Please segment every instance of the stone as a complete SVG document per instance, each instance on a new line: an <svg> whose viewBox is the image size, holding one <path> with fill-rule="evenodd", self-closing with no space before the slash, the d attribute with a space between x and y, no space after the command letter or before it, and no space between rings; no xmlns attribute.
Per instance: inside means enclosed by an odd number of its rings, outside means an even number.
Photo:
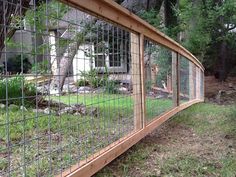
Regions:
<svg viewBox="0 0 236 177"><path fill-rule="evenodd" d="M90 87L86 86L81 86L83 87L79 87L77 91L79 93L90 93L94 90Z"/></svg>
<svg viewBox="0 0 236 177"><path fill-rule="evenodd" d="M161 99L166 98L162 95L157 95L156 97L157 99Z"/></svg>
<svg viewBox="0 0 236 177"><path fill-rule="evenodd" d="M78 112L76 112L72 115L79 116L80 116L82 115Z"/></svg>
<svg viewBox="0 0 236 177"><path fill-rule="evenodd" d="M8 106L9 110L15 111L19 109L19 107L18 106L14 104L11 104Z"/></svg>
<svg viewBox="0 0 236 177"><path fill-rule="evenodd" d="M119 87L118 90L120 93L124 93L125 94L129 93L129 92L128 88L124 87Z"/></svg>
<svg viewBox="0 0 236 177"><path fill-rule="evenodd" d="M5 104L1 103L0 106L1 109L4 109L6 107Z"/></svg>
<svg viewBox="0 0 236 177"><path fill-rule="evenodd" d="M70 106L66 107L62 109L57 112L57 115L70 114L74 114L76 112L76 108L74 107L68 107Z"/></svg>
<svg viewBox="0 0 236 177"><path fill-rule="evenodd" d="M89 115L94 117L98 117L99 113L98 114L98 109L96 108L91 108L89 111Z"/></svg>
<svg viewBox="0 0 236 177"><path fill-rule="evenodd" d="M44 85L42 86L37 86L37 92L41 94L49 94L49 86L48 85Z"/></svg>
<svg viewBox="0 0 236 177"><path fill-rule="evenodd" d="M33 109L32 111L35 113L44 113L44 110L42 109Z"/></svg>
<svg viewBox="0 0 236 177"><path fill-rule="evenodd" d="M49 108L45 108L43 111L44 114L48 114L48 115L56 112L54 111L53 110Z"/></svg>
<svg viewBox="0 0 236 177"><path fill-rule="evenodd" d="M232 83L230 83L228 84L229 88L233 88L234 90L234 87Z"/></svg>
<svg viewBox="0 0 236 177"><path fill-rule="evenodd" d="M21 106L20 105L20 110L27 111L29 111L25 108L27 107Z"/></svg>
<svg viewBox="0 0 236 177"><path fill-rule="evenodd" d="M97 88L97 89L92 92L95 93L104 93L105 91L105 89L103 88Z"/></svg>
<svg viewBox="0 0 236 177"><path fill-rule="evenodd" d="M219 90L218 95L217 93L216 100L219 105L222 101L222 96L223 96L227 93L223 90Z"/></svg>

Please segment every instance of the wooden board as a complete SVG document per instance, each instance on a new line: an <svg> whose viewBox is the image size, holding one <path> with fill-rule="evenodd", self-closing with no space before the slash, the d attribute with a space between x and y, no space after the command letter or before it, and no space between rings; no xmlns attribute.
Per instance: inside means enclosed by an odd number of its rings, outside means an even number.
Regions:
<svg viewBox="0 0 236 177"><path fill-rule="evenodd" d="M138 129L142 128L142 100L141 75L141 70L140 65L141 65L140 61L139 44L139 35L132 33L131 34L131 41L130 39L131 47L131 73L132 83L133 93L132 93L134 104L134 124L135 130L140 130Z"/></svg>
<svg viewBox="0 0 236 177"><path fill-rule="evenodd" d="M139 130L128 136L123 138L120 140L109 146L111 148L104 148L106 149L100 151L99 155L97 156L87 163L84 163L84 165L80 166L77 164L73 166L69 169L63 173L57 176L83 177L87 177L91 176L110 162L127 150L147 135L171 117L182 110L192 105L204 101L202 100L195 100L190 102L189 102L172 109L172 110L159 117L157 117L145 127L143 129Z"/></svg>
<svg viewBox="0 0 236 177"><path fill-rule="evenodd" d="M60 1L65 3L76 8L96 16L102 17L103 19L111 22L121 26L133 32L135 32L143 35L151 40L180 54L188 59L194 63L204 71L204 67L203 66L194 55L192 55L189 51L173 40L140 18L126 9L119 5L113 1L109 0L60 0Z"/></svg>

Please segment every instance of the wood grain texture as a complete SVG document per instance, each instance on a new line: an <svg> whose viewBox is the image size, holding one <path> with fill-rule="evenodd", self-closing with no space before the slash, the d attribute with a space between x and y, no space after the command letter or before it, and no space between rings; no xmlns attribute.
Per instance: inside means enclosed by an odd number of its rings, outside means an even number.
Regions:
<svg viewBox="0 0 236 177"><path fill-rule="evenodd" d="M113 1L109 0L59 0L62 2L74 7L75 8L80 9L87 12L91 14L102 18L107 21L109 21L127 29L133 32L135 32L143 35L151 40L180 54L197 65L203 71L204 71L204 67L203 66L194 55L192 55L189 51L173 40L140 18L126 9L119 5Z"/></svg>

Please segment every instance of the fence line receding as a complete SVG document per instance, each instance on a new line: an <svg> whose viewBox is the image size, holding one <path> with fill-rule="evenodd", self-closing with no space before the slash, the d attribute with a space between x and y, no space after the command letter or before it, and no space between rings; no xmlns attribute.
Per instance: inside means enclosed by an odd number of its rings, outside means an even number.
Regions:
<svg viewBox="0 0 236 177"><path fill-rule="evenodd" d="M187 50L136 16L112 1L102 0L66 0L58 1L54 0L43 2L25 0L15 1L0 0L0 74L0 176L91 176L111 161L117 157L161 124L180 111L194 104L204 101L204 69L199 61Z"/></svg>

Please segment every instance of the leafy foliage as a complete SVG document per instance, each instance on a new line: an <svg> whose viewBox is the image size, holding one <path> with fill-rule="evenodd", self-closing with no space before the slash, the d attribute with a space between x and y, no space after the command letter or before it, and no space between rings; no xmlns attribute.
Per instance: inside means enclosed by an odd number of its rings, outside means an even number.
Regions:
<svg viewBox="0 0 236 177"><path fill-rule="evenodd" d="M10 78L5 78L0 80L0 98L1 102L2 102L7 99L9 103L13 102L14 103L20 103L22 98L26 97L26 101L27 99L27 97L36 95L36 89L35 85L30 83L26 83L24 77L21 75L17 75L17 76ZM32 99L31 97L30 99Z"/></svg>
<svg viewBox="0 0 236 177"><path fill-rule="evenodd" d="M83 78L84 82L87 82L91 87L96 88L100 87L102 85L102 81L101 77L98 76L98 71L96 69L92 69L88 71L80 71L81 74L79 75Z"/></svg>
<svg viewBox="0 0 236 177"><path fill-rule="evenodd" d="M4 69L7 69L8 72L17 73L26 73L30 70L31 66L31 62L30 64L28 57L25 55L19 55L12 57L8 59L7 63L4 62Z"/></svg>
<svg viewBox="0 0 236 177"><path fill-rule="evenodd" d="M41 62L37 62L32 65L31 71L32 73L43 74L50 73L49 66L49 64L48 60L44 60Z"/></svg>
<svg viewBox="0 0 236 177"><path fill-rule="evenodd" d="M186 48L187 48L201 60L208 71L212 73L217 72L217 70L223 70L226 75L231 71L236 63L236 40L235 42L236 33L232 30L236 29L236 0L229 0L225 1L221 0L214 0L198 1L182 0L180 4L181 5L178 14L180 22L181 30L186 33L184 42L183 43ZM222 45L224 42L226 45L226 49L222 49ZM220 54L224 52L224 55Z"/></svg>

